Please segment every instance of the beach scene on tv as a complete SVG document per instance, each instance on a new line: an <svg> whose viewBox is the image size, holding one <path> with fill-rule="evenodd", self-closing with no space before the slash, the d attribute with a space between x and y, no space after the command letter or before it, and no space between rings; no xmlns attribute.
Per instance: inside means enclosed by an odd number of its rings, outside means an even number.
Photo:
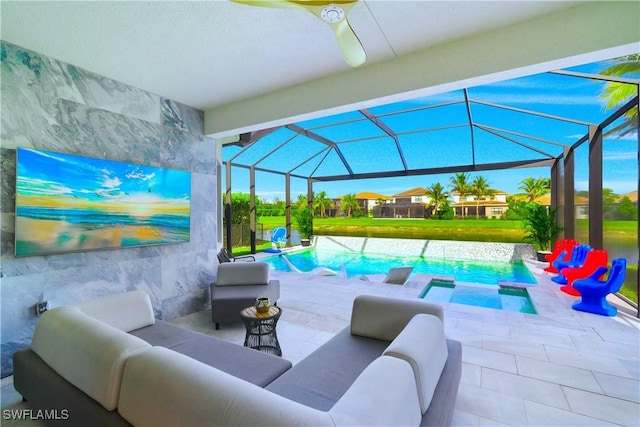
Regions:
<svg viewBox="0 0 640 427"><path fill-rule="evenodd" d="M190 238L190 216L191 176L190 172L78 156L24 148L17 148L15 250L16 256L41 255L68 252L187 242Z"/></svg>

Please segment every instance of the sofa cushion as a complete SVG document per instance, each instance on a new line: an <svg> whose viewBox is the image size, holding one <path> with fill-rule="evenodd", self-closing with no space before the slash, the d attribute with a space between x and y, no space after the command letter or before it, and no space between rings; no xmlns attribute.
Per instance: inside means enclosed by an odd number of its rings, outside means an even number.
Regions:
<svg viewBox="0 0 640 427"><path fill-rule="evenodd" d="M415 377L422 414L426 412L429 407L435 390L448 357L447 344L442 323L437 317L425 314L419 314L414 316L404 329L392 342L384 352L384 355L396 357L408 362L412 369Z"/></svg>
<svg viewBox="0 0 640 427"><path fill-rule="evenodd" d="M270 391L316 409L329 411L344 394L367 366L381 355L388 346L390 342L352 335L347 327L279 377L265 388Z"/></svg>
<svg viewBox="0 0 640 427"><path fill-rule="evenodd" d="M216 282L216 286L228 286L251 285L266 285L269 281L269 273L270 267L268 263L264 262L253 262L249 263L223 263L218 266L218 273Z"/></svg>
<svg viewBox="0 0 640 427"><path fill-rule="evenodd" d="M165 347L193 358L201 362L256 385L263 387L270 383L284 372L291 368L292 364L289 360L241 346L231 342L224 341L215 337L186 329L158 320L154 325L129 332L143 339L152 345Z"/></svg>
<svg viewBox="0 0 640 427"><path fill-rule="evenodd" d="M396 337L416 314L431 314L443 320L443 311L441 306L419 299L404 299L384 297L369 295L360 295L354 299L351 320L351 334L389 341L393 341Z"/></svg>
<svg viewBox="0 0 640 427"><path fill-rule="evenodd" d="M140 339L90 317L75 307L61 307L45 312L36 325L31 347L34 352L50 367L69 382L87 394L108 410L114 410L117 405L125 360L130 356L151 348L149 344Z"/></svg>
<svg viewBox="0 0 640 427"><path fill-rule="evenodd" d="M422 417L416 385L411 367L403 360L391 357L381 356L372 362L361 374L342 397L329 412L334 420L337 426L419 426Z"/></svg>
<svg viewBox="0 0 640 427"><path fill-rule="evenodd" d="M225 426L290 425L311 426L334 425L328 413L313 409L289 400L183 355L161 347L155 348L130 358L126 365L118 410L122 417L132 424L138 426L195 426L214 425Z"/></svg>
<svg viewBox="0 0 640 427"><path fill-rule="evenodd" d="M155 319L150 299L147 293L138 290L134 291L114 294L86 301L73 305L88 315L107 324L126 332L154 324Z"/></svg>

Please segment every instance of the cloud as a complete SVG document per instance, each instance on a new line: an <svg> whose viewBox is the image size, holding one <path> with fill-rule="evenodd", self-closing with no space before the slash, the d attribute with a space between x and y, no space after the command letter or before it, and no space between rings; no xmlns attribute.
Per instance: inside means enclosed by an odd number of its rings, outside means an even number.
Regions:
<svg viewBox="0 0 640 427"><path fill-rule="evenodd" d="M603 154L603 160L610 161L617 161L624 160L622 161L630 160L634 160L638 158L638 152L630 151L622 152L616 152L608 151L610 152L605 151Z"/></svg>
<svg viewBox="0 0 640 427"><path fill-rule="evenodd" d="M149 174L145 174L141 171L139 169L137 170L126 174L125 177L129 179L139 179L143 181L144 182L149 180L155 177L155 172L153 172Z"/></svg>
<svg viewBox="0 0 640 427"><path fill-rule="evenodd" d="M121 180L117 177L112 178L107 176L105 176L102 184L104 187L114 189L112 188L117 188L122 184Z"/></svg>

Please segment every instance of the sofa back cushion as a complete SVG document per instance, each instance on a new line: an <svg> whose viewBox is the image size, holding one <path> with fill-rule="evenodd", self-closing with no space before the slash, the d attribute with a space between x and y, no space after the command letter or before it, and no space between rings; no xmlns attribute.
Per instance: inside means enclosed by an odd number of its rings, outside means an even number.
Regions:
<svg viewBox="0 0 640 427"><path fill-rule="evenodd" d="M155 319L150 299L147 293L139 290L135 291L114 294L86 301L73 305L88 315L94 318L123 331L127 332L154 324Z"/></svg>
<svg viewBox="0 0 640 427"><path fill-rule="evenodd" d="M393 341L396 337L416 314L431 314L443 320L443 311L441 306L417 298L409 299L392 298L370 295L360 295L354 299L350 326L352 334L372 338L388 341Z"/></svg>
<svg viewBox="0 0 640 427"><path fill-rule="evenodd" d="M426 412L431 402L436 387L448 358L448 351L442 322L437 317L426 314L419 314L414 316L404 329L391 343L384 352L384 355L398 358L408 362L413 371L418 391L418 395L422 414Z"/></svg>
<svg viewBox="0 0 640 427"><path fill-rule="evenodd" d="M45 312L37 323L31 346L32 350L50 367L69 382L95 400L108 410L114 410L117 406L125 361L130 356L151 348L149 344L140 339L90 317L75 307L61 307Z"/></svg>
<svg viewBox="0 0 640 427"><path fill-rule="evenodd" d="M325 412L319 411L287 399L181 354L162 347L155 348L130 358L126 365L118 409L120 415L133 425L142 426L183 425L187 426L210 425L228 426L285 425L315 426L332 425L331 417Z"/></svg>
<svg viewBox="0 0 640 427"><path fill-rule="evenodd" d="M218 275L214 286L228 286L251 285L266 285L269 281L269 273L270 267L268 263L264 262L252 262L250 263L223 263L218 266Z"/></svg>
<svg viewBox="0 0 640 427"><path fill-rule="evenodd" d="M415 380L412 369L404 360L386 356L381 356L375 360L360 374L356 380L329 412L337 426L419 426L422 417Z"/></svg>

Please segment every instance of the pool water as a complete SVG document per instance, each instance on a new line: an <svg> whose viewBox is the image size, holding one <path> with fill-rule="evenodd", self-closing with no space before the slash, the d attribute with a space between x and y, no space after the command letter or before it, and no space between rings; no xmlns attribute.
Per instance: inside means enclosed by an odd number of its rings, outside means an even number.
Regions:
<svg viewBox="0 0 640 427"><path fill-rule="evenodd" d="M503 286L497 289L492 287L481 287L457 285L451 282L440 281L432 280L430 284L423 292L420 297L426 300L437 302L448 302L483 307L487 308L533 314L537 313L526 289Z"/></svg>
<svg viewBox="0 0 640 427"><path fill-rule="evenodd" d="M391 267L414 266L412 275L420 273L442 276L453 276L457 281L496 285L501 281L535 284L535 279L523 262L517 262L513 263L492 261L427 259L423 257L396 257L373 254L328 251L312 248L299 252L291 252L286 255L293 265L303 271L310 271L314 268L320 266L328 267L338 273L345 264L347 277L358 277L368 274L386 274ZM273 265L276 270L291 271L278 255L264 259Z"/></svg>

